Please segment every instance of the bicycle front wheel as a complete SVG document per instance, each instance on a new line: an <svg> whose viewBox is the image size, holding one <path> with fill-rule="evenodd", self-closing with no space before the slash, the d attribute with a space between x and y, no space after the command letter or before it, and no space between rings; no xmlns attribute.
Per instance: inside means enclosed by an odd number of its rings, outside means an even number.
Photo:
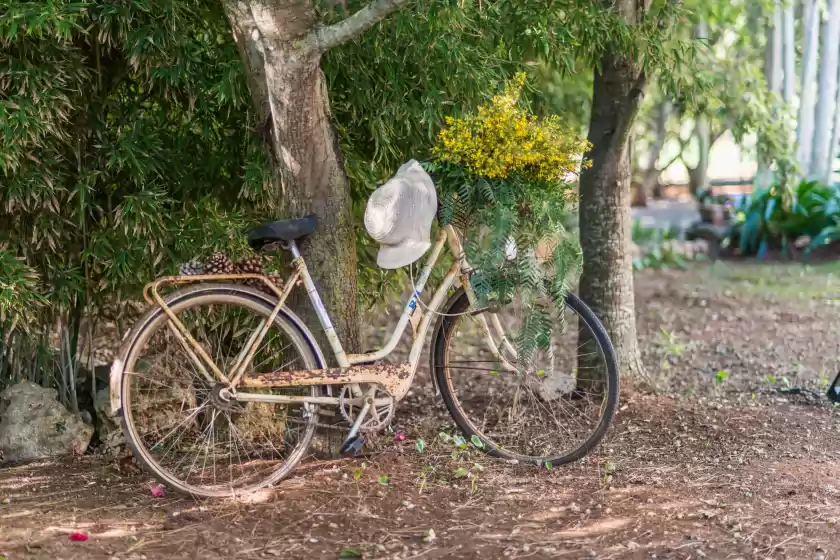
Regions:
<svg viewBox="0 0 840 560"><path fill-rule="evenodd" d="M123 430L135 456L148 472L173 489L189 495L209 497L231 497L246 494L273 484L288 475L304 455L316 428L318 418L316 406L301 403L241 402L219 396L221 385L207 379L162 309L154 308L140 319L123 348L123 367L121 386ZM168 305L186 329L222 372L228 375L253 334L272 314L272 302L255 290L238 285L199 285L168 296ZM314 343L284 311L268 327L267 334L257 348L246 374L250 375L273 371L316 369L319 365L314 350ZM317 396L320 387L303 388L273 388L248 392Z"/></svg>
<svg viewBox="0 0 840 560"><path fill-rule="evenodd" d="M565 308L551 312L552 329L550 342L532 357L527 368L518 366L514 338L525 317L522 305L514 301L502 307L497 313L471 311L467 294L461 289L453 295L445 306L434 336L431 351L431 368L445 404L455 422L468 440L476 436L481 439L483 449L492 455L527 463L555 466L579 460L592 450L604 436L616 411L619 389L618 367L614 349L602 324L587 306L572 293L565 298ZM508 364L518 368L515 372L507 370L487 340L485 325L489 326L493 340ZM502 340L500 329L508 336L508 344Z"/></svg>

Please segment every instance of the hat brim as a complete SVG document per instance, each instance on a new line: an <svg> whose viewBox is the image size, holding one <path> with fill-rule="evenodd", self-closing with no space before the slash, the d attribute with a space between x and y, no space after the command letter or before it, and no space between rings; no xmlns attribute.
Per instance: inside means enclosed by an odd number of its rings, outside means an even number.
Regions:
<svg viewBox="0 0 840 560"><path fill-rule="evenodd" d="M384 269L395 269L404 267L415 262L426 253L431 246L431 241L408 241L395 245L380 245L380 249L377 257L377 265Z"/></svg>

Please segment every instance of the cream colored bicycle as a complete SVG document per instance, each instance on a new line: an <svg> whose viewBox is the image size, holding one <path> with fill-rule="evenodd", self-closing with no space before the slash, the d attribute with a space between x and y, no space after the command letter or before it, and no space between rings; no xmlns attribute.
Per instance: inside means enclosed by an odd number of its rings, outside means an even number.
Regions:
<svg viewBox="0 0 840 560"><path fill-rule="evenodd" d="M556 312L557 331L526 369L518 364L515 346L509 337L521 312L514 301L479 307L469 281L473 272L465 257L458 232L451 226L441 228L397 325L380 351L357 355L345 353L297 246L299 241L316 230L317 220L312 216L266 224L249 234L250 245L259 251L279 247L292 253L292 271L281 288L261 274L225 274L165 277L148 284L145 295L151 307L126 336L111 373L111 405L122 420L124 432L137 459L153 475L173 489L196 496L236 496L272 485L289 475L306 454L324 407L332 407L348 422L349 430L343 449L347 452L359 451L364 433L385 429L416 376L429 326L435 321L430 352L431 378L457 425L469 439L477 435L483 449L493 455L539 465L558 465L580 459L596 446L606 432L617 405L619 383L616 359L608 336L596 316L574 295L566 297L566 308ZM292 290L302 282L329 343L337 367L330 367L309 329L285 304ZM427 303L420 301L426 282L446 247L453 255L453 263ZM392 366L379 363L396 349L409 323L414 337L407 358ZM262 282L264 290L244 284ZM164 287L179 287L163 294Z"/></svg>

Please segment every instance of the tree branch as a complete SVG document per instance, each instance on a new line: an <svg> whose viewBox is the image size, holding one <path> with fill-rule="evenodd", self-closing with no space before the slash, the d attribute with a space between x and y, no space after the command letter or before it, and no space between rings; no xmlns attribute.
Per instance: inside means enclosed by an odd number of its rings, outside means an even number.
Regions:
<svg viewBox="0 0 840 560"><path fill-rule="evenodd" d="M345 19L333 25L320 27L311 32L304 42L304 48L308 48L317 53L322 53L332 48L353 40L361 35L373 26L404 6L412 0L373 0L364 7Z"/></svg>
<svg viewBox="0 0 840 560"><path fill-rule="evenodd" d="M664 172L666 170L678 160L682 158L682 151L680 151L673 157L671 159L667 164L658 168L659 173L660 172Z"/></svg>
<svg viewBox="0 0 840 560"><path fill-rule="evenodd" d="M719 140L722 135L728 131L731 127L726 124L723 124L720 129L712 133L710 137L710 148Z"/></svg>

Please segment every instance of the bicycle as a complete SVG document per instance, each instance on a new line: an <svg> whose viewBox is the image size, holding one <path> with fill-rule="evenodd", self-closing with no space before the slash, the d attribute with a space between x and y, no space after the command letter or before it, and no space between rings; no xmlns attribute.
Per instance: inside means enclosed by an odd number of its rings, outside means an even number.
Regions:
<svg viewBox="0 0 840 560"><path fill-rule="evenodd" d="M273 485L289 475L305 455L324 407L334 407L351 427L341 451L355 453L364 441L362 434L383 429L391 420L395 407L412 385L432 320L437 319L432 334L430 365L433 384L460 430L490 455L548 467L579 460L600 442L611 422L617 405L619 387L618 368L612 344L600 321L578 297L568 294L565 309L578 316L577 348L590 344L594 351L578 355L575 368L560 372L554 334L546 355L550 362L543 370L519 371L514 346L503 325L517 305L495 302L479 308L469 279L473 271L465 257L459 233L450 225L440 230L393 332L382 349L364 354L346 354L297 246L299 241L317 230L317 218L309 216L266 224L249 233L249 243L258 253L279 248L291 252L293 270L280 287L263 274L224 274L162 277L145 286L144 297L152 305L126 336L111 371L111 407L120 418L129 446L142 466L157 479L180 492L201 497L239 496ZM330 367L309 328L285 304L293 289L302 282L339 367ZM419 296L446 246L454 261L427 304ZM414 337L407 359L399 364L380 364L397 346L409 323ZM481 372L469 391L456 387L461 369ZM566 422L555 418L562 411L590 412L593 416ZM561 449L549 440L564 431L575 440ZM187 380L174 378L176 366L186 363ZM456 360L459 341L466 341L467 356ZM200 311L209 315L187 328L189 320ZM603 379L580 374L589 366ZM514 440L521 435L525 440L522 450ZM164 416L161 420L147 419L152 413ZM178 288L162 295L163 286ZM242 283L260 283L262 290ZM460 326L474 320L463 333ZM233 342L240 334L245 344Z"/></svg>

